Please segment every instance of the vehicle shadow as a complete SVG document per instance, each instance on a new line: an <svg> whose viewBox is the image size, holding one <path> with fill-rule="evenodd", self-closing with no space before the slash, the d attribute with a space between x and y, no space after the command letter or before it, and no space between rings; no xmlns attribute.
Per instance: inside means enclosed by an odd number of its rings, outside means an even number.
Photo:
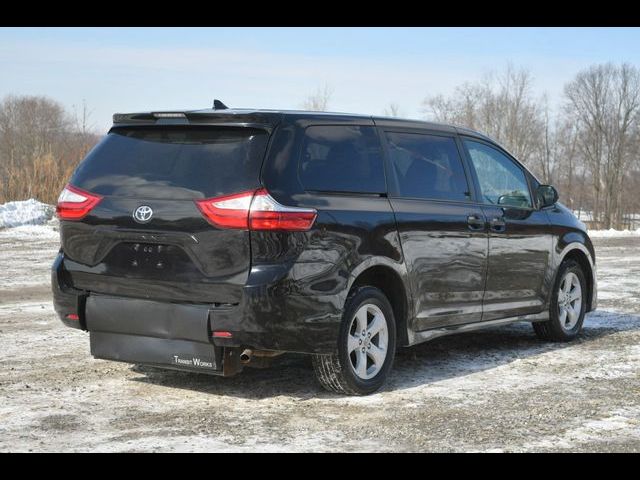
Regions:
<svg viewBox="0 0 640 480"><path fill-rule="evenodd" d="M622 331L640 329L640 315L598 310L587 316L582 334L575 341L567 343L543 342L536 337L530 324L521 323L439 338L416 346L399 349L388 383L381 393L412 388L495 368L519 360L549 352L582 345ZM323 390L315 379L310 356L298 354L288 354L275 359L271 367L266 369L246 368L236 377L224 378L203 374L168 370L138 365L131 367L132 371L141 375L133 377L134 381L190 390L208 394L259 400L279 396L289 396L299 400L337 398L341 396Z"/></svg>

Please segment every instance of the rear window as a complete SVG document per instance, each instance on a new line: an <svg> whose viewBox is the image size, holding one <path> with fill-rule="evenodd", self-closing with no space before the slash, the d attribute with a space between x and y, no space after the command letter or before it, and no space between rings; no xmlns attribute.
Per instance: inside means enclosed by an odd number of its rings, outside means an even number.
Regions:
<svg viewBox="0 0 640 480"><path fill-rule="evenodd" d="M373 127L361 126L311 126L306 129L299 172L300 181L306 190L317 191L366 193L382 193L386 191L381 149L377 135Z"/></svg>
<svg viewBox="0 0 640 480"><path fill-rule="evenodd" d="M255 188L259 186L259 173L269 134L262 130L246 128L177 127L173 128L139 127L112 130L89 154L77 169L71 181L73 185L98 194L141 198L174 199L206 198Z"/></svg>

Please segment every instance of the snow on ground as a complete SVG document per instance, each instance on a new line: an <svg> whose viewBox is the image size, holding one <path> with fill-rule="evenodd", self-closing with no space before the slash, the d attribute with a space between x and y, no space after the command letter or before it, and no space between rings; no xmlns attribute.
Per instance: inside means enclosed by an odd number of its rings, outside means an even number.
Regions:
<svg viewBox="0 0 640 480"><path fill-rule="evenodd" d="M42 279L48 278L49 272L54 255L51 254L59 249L59 241L58 220L53 216L55 207L31 199L26 201L19 201L0 204L0 261L1 282L0 297L0 302L15 289L30 287L38 287L41 291L45 284ZM2 228L7 226L11 228Z"/></svg>
<svg viewBox="0 0 640 480"><path fill-rule="evenodd" d="M16 201L0 204L0 229L4 228L21 226L22 225L42 225L51 220L55 211L55 207L38 201L33 199L22 201Z"/></svg>
<svg viewBox="0 0 640 480"><path fill-rule="evenodd" d="M548 451L640 451L640 242L633 236L595 238L599 283L599 309L587 316L583 335L575 342L560 344L539 342L528 323L443 338L398 352L387 388L369 397L343 397L322 391L315 381L308 357L293 354L279 358L270 370L247 369L236 377L225 379L198 374L162 370L94 359L89 355L88 334L64 327L54 314L50 299L49 268L58 248L57 232L50 226L25 226L0 231L0 271L0 451Z"/></svg>
<svg viewBox="0 0 640 480"><path fill-rule="evenodd" d="M591 238L609 238L613 237L636 236L640 236L640 228L633 230L616 230L612 228L607 230L589 230L588 233Z"/></svg>
<svg viewBox="0 0 640 480"><path fill-rule="evenodd" d="M633 214L627 214L623 215L623 220L625 223L630 225L630 229L633 230L637 229L640 225L640 213L635 213ZM592 211L586 211L574 210L573 213L578 219L584 222L593 222Z"/></svg>
<svg viewBox="0 0 640 480"><path fill-rule="evenodd" d="M50 268L59 246L59 233L56 228L50 225L25 225L7 229L0 229L0 280L0 301L9 294L9 290L35 286L42 288L46 283L43 279L48 279Z"/></svg>

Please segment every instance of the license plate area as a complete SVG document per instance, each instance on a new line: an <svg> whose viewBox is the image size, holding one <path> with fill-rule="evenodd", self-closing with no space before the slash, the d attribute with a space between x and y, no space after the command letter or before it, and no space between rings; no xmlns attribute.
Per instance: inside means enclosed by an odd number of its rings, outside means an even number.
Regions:
<svg viewBox="0 0 640 480"><path fill-rule="evenodd" d="M184 276L188 279L203 276L183 249L177 245L134 242L123 242L115 246L106 257L104 261L111 275L138 278L153 278L157 279L180 278Z"/></svg>

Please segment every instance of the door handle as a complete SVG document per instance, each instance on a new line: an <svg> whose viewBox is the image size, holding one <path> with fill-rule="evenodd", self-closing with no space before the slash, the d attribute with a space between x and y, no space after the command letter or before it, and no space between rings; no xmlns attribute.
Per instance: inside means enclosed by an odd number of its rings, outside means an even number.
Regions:
<svg viewBox="0 0 640 480"><path fill-rule="evenodd" d="M467 220L468 228L471 230L477 231L484 230L486 226L484 218L474 214L470 214L472 215L468 215Z"/></svg>
<svg viewBox="0 0 640 480"><path fill-rule="evenodd" d="M490 229L495 232L499 232L500 233L505 231L506 229L506 223L504 219L500 217L494 217L489 223Z"/></svg>

